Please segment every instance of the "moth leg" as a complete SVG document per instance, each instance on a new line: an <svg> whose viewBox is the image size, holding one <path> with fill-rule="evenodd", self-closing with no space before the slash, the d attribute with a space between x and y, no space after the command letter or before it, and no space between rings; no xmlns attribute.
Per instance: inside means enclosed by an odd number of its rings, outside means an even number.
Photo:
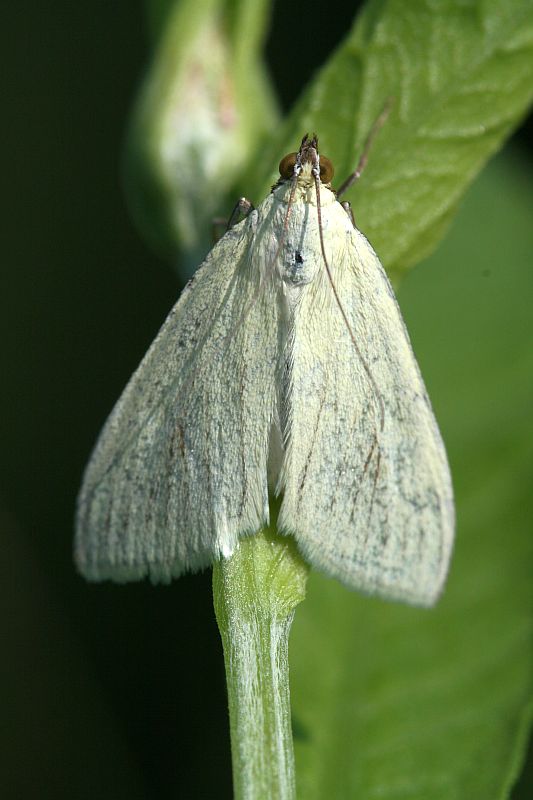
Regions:
<svg viewBox="0 0 533 800"><path fill-rule="evenodd" d="M355 229L356 226L352 207L349 201L343 201L342 200L341 205L347 214L352 223Z"/></svg>
<svg viewBox="0 0 533 800"><path fill-rule="evenodd" d="M236 203L230 216L229 220L219 217L214 218L212 222L212 233L213 243L215 243L231 228L236 224L246 218L254 209L253 205L246 197L241 197Z"/></svg>
<svg viewBox="0 0 533 800"><path fill-rule="evenodd" d="M251 202L246 197L241 197L237 202L227 223L227 231L236 224L246 218L255 208Z"/></svg>

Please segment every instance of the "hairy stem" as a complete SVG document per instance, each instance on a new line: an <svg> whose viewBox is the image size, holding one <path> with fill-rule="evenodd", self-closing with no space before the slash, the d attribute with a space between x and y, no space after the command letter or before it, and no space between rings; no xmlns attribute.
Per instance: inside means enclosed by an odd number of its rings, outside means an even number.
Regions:
<svg viewBox="0 0 533 800"><path fill-rule="evenodd" d="M235 800L293 800L295 793L294 761L290 709L288 650L288 639L295 607L304 597L308 567L299 556L291 539L266 530L243 541L231 558L222 560L214 567L213 584L215 610L223 644L228 692Z"/></svg>

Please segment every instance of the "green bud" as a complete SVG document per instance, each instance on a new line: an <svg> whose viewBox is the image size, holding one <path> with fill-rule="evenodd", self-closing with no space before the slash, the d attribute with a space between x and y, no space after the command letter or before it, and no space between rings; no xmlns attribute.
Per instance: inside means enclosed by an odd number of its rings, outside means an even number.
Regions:
<svg viewBox="0 0 533 800"><path fill-rule="evenodd" d="M185 0L176 3L167 11L163 27L159 34L153 60L142 86L133 113L127 141L126 174L128 197L133 215L152 247L175 263L178 254L185 254L185 271L192 271L209 248L215 215L230 213L236 198L234 186L261 139L276 124L277 115L259 51L265 31L267 3L223 0Z"/></svg>

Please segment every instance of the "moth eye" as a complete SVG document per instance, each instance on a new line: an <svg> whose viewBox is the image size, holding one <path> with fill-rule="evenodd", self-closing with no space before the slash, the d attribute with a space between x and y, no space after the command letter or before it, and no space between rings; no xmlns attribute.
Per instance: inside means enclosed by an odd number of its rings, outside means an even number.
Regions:
<svg viewBox="0 0 533 800"><path fill-rule="evenodd" d="M320 178L323 183L328 183L332 180L334 173L334 168L332 162L327 158L323 156L320 156Z"/></svg>
<svg viewBox="0 0 533 800"><path fill-rule="evenodd" d="M295 163L296 163L297 153L291 153L285 156L284 156L279 165L279 172L281 177L285 179L290 179L293 175Z"/></svg>

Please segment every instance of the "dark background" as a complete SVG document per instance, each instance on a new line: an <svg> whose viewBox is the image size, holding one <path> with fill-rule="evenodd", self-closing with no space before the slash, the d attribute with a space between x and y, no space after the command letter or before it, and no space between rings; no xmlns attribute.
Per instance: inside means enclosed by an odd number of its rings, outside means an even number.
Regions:
<svg viewBox="0 0 533 800"><path fill-rule="evenodd" d="M213 614L209 574L183 578L164 589L142 584L88 586L75 573L71 559L72 516L80 475L101 424L180 291L175 274L144 246L128 217L121 188L119 160L127 117L149 52L143 5L127 1L80 3L57 0L53 3L4 4L0 21L4 57L2 211L4 257L1 299L2 346L0 519L2 579L0 589L3 619L0 679L2 732L0 736L0 791L3 798L96 798L231 797L230 755L222 656ZM285 108L351 25L355 4L330 0L299 16L303 3L278 3L268 44L268 60ZM531 152L531 126L515 136L515 146ZM295 35L308 44L298 48L298 70L294 69Z"/></svg>

